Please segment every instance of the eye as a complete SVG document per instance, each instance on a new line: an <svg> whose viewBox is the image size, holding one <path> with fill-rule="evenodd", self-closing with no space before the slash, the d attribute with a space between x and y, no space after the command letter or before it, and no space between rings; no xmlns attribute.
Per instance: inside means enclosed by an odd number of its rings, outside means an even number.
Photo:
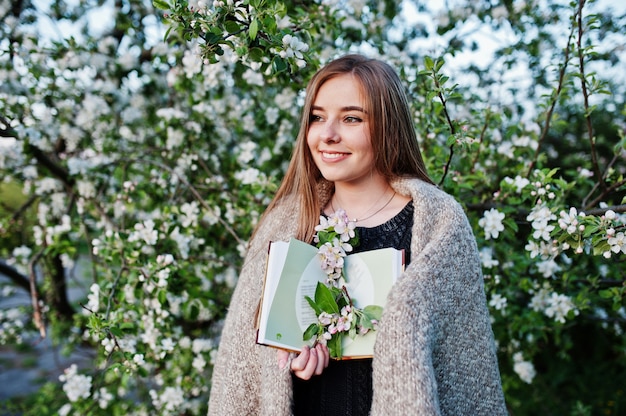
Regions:
<svg viewBox="0 0 626 416"><path fill-rule="evenodd" d="M348 116L344 118L344 121L347 123L359 123L363 121L361 118L354 116Z"/></svg>
<svg viewBox="0 0 626 416"><path fill-rule="evenodd" d="M322 117L320 115L312 114L311 114L309 118L309 122L312 123L323 121Z"/></svg>

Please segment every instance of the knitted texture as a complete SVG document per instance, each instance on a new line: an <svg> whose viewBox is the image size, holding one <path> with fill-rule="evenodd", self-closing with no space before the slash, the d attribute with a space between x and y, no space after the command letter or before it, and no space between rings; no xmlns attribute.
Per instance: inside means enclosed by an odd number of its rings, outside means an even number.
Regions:
<svg viewBox="0 0 626 416"><path fill-rule="evenodd" d="M411 263L391 290L378 330L373 362L373 390L372 415L485 415L494 416L507 414L503 396L495 351L495 345L485 298L480 262L475 240L464 212L454 199L437 188L416 179L401 179L391 183L396 192L412 197L414 208L414 220L411 244ZM269 241L287 240L295 234L299 209L294 197L279 204L260 226L250 245L227 315L215 364L209 403L209 415L263 415L274 416L291 414L292 383L288 367L278 369L276 349L255 344L255 318L262 290ZM320 190L321 203L327 202L330 196L330 184L322 183Z"/></svg>

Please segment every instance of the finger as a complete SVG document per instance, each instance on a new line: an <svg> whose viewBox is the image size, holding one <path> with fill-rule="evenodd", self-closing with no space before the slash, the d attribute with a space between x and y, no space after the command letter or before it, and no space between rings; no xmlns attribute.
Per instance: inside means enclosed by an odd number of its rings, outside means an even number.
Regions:
<svg viewBox="0 0 626 416"><path fill-rule="evenodd" d="M280 369L286 368L285 367L289 358L289 352L288 352L284 350L278 350L277 354L278 364Z"/></svg>
<svg viewBox="0 0 626 416"><path fill-rule="evenodd" d="M320 375L326 367L326 361L324 351L322 346L318 345L315 349L316 350L317 364L314 371L315 375Z"/></svg>
<svg viewBox="0 0 626 416"><path fill-rule="evenodd" d="M310 351L308 346L304 346L302 350L298 356L291 361L291 369L294 373L305 370L308 360L309 362Z"/></svg>
<svg viewBox="0 0 626 416"><path fill-rule="evenodd" d="M307 380L311 378L316 372L318 363L320 361L318 358L318 352L316 348L309 349L309 358L304 369L297 375L301 378Z"/></svg>
<svg viewBox="0 0 626 416"><path fill-rule="evenodd" d="M327 346L325 345L320 345L321 351L321 355L319 356L323 357L324 365L323 363L323 368L327 368L329 364L330 360L330 354Z"/></svg>

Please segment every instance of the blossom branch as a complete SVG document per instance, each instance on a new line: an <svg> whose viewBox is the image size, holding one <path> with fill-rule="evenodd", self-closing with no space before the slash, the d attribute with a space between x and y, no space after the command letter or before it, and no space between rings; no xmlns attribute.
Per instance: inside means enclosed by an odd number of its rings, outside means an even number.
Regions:
<svg viewBox="0 0 626 416"><path fill-rule="evenodd" d="M442 104L443 112L445 116L447 125L448 125L450 131L450 135L453 136L457 133L454 125L449 114L447 107L447 102L444 95L442 91L443 85L439 81L437 70L437 66L435 65L432 71L432 75L437 93L437 97L438 96ZM439 182L439 187L443 184L448 173L450 168L454 153L454 142L452 142L449 147L449 154L445 165L443 174Z"/></svg>
<svg viewBox="0 0 626 416"><path fill-rule="evenodd" d="M9 278L12 282L26 291L29 292L31 291L31 284L28 278L19 272L19 271L5 263L0 261L0 274L5 276ZM37 292L38 294L38 289L36 288Z"/></svg>
<svg viewBox="0 0 626 416"><path fill-rule="evenodd" d="M487 112L483 126L481 130L479 141L479 145L477 150L473 161L471 165L471 172L474 173L481 153L481 148L484 141L486 132L488 128L490 119L491 113L488 109Z"/></svg>
<svg viewBox="0 0 626 416"><path fill-rule="evenodd" d="M35 326L39 331L41 339L46 338L46 330L39 300L39 295L36 283L36 272L35 267L45 251L42 249L31 259L28 265L29 275L31 302L33 309L33 319Z"/></svg>
<svg viewBox="0 0 626 416"><path fill-rule="evenodd" d="M562 91L565 81L566 71L570 58L570 49L571 39L573 39L575 27L572 25L565 50L563 62L560 67L557 85L551 96L551 102L548 111L546 112L544 124L535 152L534 156L527 170L526 177L530 177L534 169L542 149L542 145L546 139L551 125L552 115ZM579 13L578 9L575 13Z"/></svg>
<svg viewBox="0 0 626 416"><path fill-rule="evenodd" d="M17 132L10 126L10 121L6 118L4 116L0 115L0 137L14 138L17 136Z"/></svg>
<svg viewBox="0 0 626 416"><path fill-rule="evenodd" d="M177 177L188 189L202 206L202 207L208 211L212 211L212 209L202 197L197 189L183 176L168 166L153 160L133 159L134 162L150 164L154 165ZM245 246L245 242L241 239L230 225L221 217L217 217L217 219L226 230L238 243Z"/></svg>
<svg viewBox="0 0 626 416"><path fill-rule="evenodd" d="M589 93L587 87L587 82L585 76L585 66L584 57L582 46L582 40L584 31L583 27L582 14L583 8L585 4L585 0L579 0L578 17L578 29L577 48L579 63L579 67L583 100L588 138L590 146L593 170L599 182L601 188L606 190L607 185L600 171L597 155L597 151L591 116L591 112L589 104Z"/></svg>
<svg viewBox="0 0 626 416"><path fill-rule="evenodd" d="M626 179L619 182L615 183L610 186L601 194L592 201L587 204L586 207L591 207L595 206L601 202L605 197L614 191L615 191L626 184Z"/></svg>

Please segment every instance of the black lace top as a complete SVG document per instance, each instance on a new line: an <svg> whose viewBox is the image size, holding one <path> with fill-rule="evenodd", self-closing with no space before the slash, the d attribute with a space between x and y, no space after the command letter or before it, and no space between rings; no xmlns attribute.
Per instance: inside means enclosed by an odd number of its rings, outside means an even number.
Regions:
<svg viewBox="0 0 626 416"><path fill-rule="evenodd" d="M341 361L331 359L329 365L320 376L313 376L308 382L292 375L294 396L293 409L294 415L355 416L369 414L372 400L372 359L349 360ZM409 202L401 212L385 223L371 228L357 227L359 239L359 245L354 248L353 253L389 247L405 250L405 261L408 266L410 259L411 230L413 223L413 203Z"/></svg>

